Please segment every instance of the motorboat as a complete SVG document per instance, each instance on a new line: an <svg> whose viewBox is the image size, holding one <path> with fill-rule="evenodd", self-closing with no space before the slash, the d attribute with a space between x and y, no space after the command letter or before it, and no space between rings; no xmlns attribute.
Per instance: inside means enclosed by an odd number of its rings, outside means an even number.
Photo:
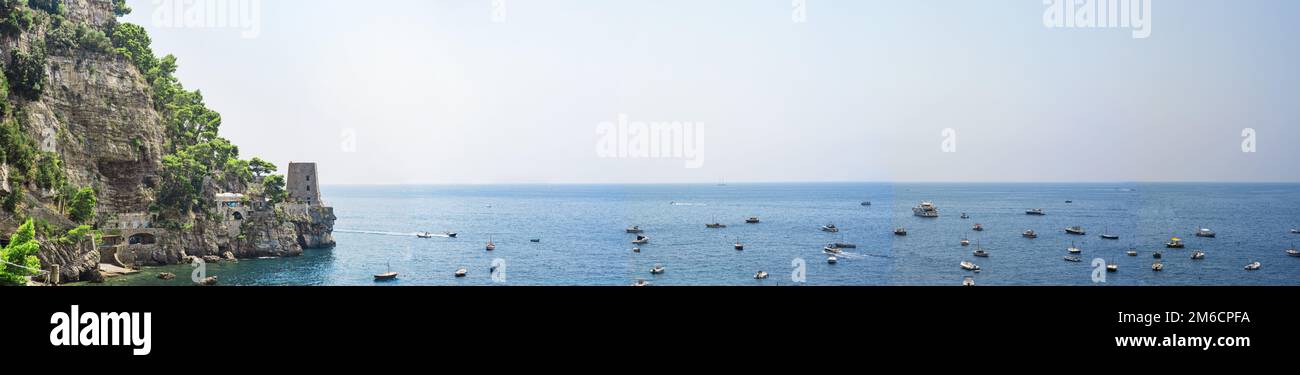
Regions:
<svg viewBox="0 0 1300 375"><path fill-rule="evenodd" d="M1291 229L1290 232L1292 234L1300 234L1300 229Z"/></svg>
<svg viewBox="0 0 1300 375"><path fill-rule="evenodd" d="M836 255L843 254L843 250L840 248L832 247L828 246L823 248L823 252L826 254L831 255Z"/></svg>
<svg viewBox="0 0 1300 375"><path fill-rule="evenodd" d="M861 202L860 206L872 206L872 203L869 201L868 201Z"/></svg>
<svg viewBox="0 0 1300 375"><path fill-rule="evenodd" d="M1162 259L1163 254L1161 252L1157 251L1153 253L1153 258L1156 259Z"/></svg>
<svg viewBox="0 0 1300 375"><path fill-rule="evenodd" d="M530 239L530 242L535 243L540 243L541 241L541 239Z"/></svg>
<svg viewBox="0 0 1300 375"><path fill-rule="evenodd" d="M625 230L627 232L625 233L633 234L637 234L645 232L638 226L631 226Z"/></svg>
<svg viewBox="0 0 1300 375"><path fill-rule="evenodd" d="M857 245L852 243L837 242L827 245L830 247L845 249L853 249L857 248Z"/></svg>
<svg viewBox="0 0 1300 375"><path fill-rule="evenodd" d="M967 239L962 239L960 243L963 247L969 246L971 245L971 241Z"/></svg>
<svg viewBox="0 0 1300 375"><path fill-rule="evenodd" d="M427 232L420 232L415 235L419 238L426 239L432 238L435 236L431 233Z"/></svg>
<svg viewBox="0 0 1300 375"><path fill-rule="evenodd" d="M1153 271L1157 272L1162 271L1164 267L1162 263L1158 261L1153 263L1151 267Z"/></svg>
<svg viewBox="0 0 1300 375"><path fill-rule="evenodd" d="M740 241L736 241L733 246L735 250L740 251L744 250L744 243L743 245Z"/></svg>
<svg viewBox="0 0 1300 375"><path fill-rule="evenodd" d="M641 253L641 248L639 247L635 247L631 250L635 253Z"/></svg>
<svg viewBox="0 0 1300 375"><path fill-rule="evenodd" d="M1135 250L1130 250L1125 253L1129 256L1135 257L1138 256L1138 252Z"/></svg>
<svg viewBox="0 0 1300 375"><path fill-rule="evenodd" d="M940 212L938 208L931 202L927 201L923 201L916 207L912 209L915 216L930 218L936 218L940 216Z"/></svg>
<svg viewBox="0 0 1300 375"><path fill-rule="evenodd" d="M633 282L632 286L635 287L643 287L648 286L651 284L649 282L643 279L637 279L637 280Z"/></svg>
<svg viewBox="0 0 1300 375"><path fill-rule="evenodd" d="M456 270L454 275L458 278L461 278L466 276L468 271L464 268L459 268L461 269Z"/></svg>
<svg viewBox="0 0 1300 375"><path fill-rule="evenodd" d="M761 222L760 218L758 217L751 217L745 220L745 222L748 224L757 224Z"/></svg>
<svg viewBox="0 0 1300 375"><path fill-rule="evenodd" d="M651 274L655 274L656 275L660 274L664 274L666 270L662 265L655 265L650 271Z"/></svg>
<svg viewBox="0 0 1300 375"><path fill-rule="evenodd" d="M1207 238L1216 238L1217 234L1210 229L1206 228L1200 228L1195 235L1198 237Z"/></svg>
<svg viewBox="0 0 1300 375"><path fill-rule="evenodd" d="M1258 270L1262 267L1261 263L1257 261L1255 261L1245 266L1245 270L1249 271L1253 271Z"/></svg>
<svg viewBox="0 0 1300 375"><path fill-rule="evenodd" d="M962 213L960 217L962 219L968 219L971 217L966 213Z"/></svg>
<svg viewBox="0 0 1300 375"><path fill-rule="evenodd" d="M767 272L759 270L754 276L754 279L761 280L767 279L770 276Z"/></svg>
<svg viewBox="0 0 1300 375"><path fill-rule="evenodd" d="M1079 263L1083 261L1082 258L1075 256L1068 256L1064 257L1064 260L1068 262Z"/></svg>
<svg viewBox="0 0 1300 375"><path fill-rule="evenodd" d="M962 286L975 286L976 284L973 277L971 276L965 276L962 283Z"/></svg>
<svg viewBox="0 0 1300 375"><path fill-rule="evenodd" d="M1035 208L1037 209L1031 209L1026 211L1027 216L1028 215L1035 216L1044 216L1046 215L1044 210L1040 208Z"/></svg>
<svg viewBox="0 0 1300 375"><path fill-rule="evenodd" d="M1079 248L1072 242L1071 247L1067 248L1067 252L1071 254L1079 254L1083 251Z"/></svg>
<svg viewBox="0 0 1300 375"><path fill-rule="evenodd" d="M980 270L980 267L972 262L968 261L963 261L959 264L963 270L972 271L976 271Z"/></svg>
<svg viewBox="0 0 1300 375"><path fill-rule="evenodd" d="M447 237L451 238L455 238L459 235L458 234L457 232L447 232L446 235Z"/></svg>
<svg viewBox="0 0 1300 375"><path fill-rule="evenodd" d="M713 229L718 229L724 228L728 227L724 224L719 223L715 222L716 223L706 224L706 228Z"/></svg>
<svg viewBox="0 0 1300 375"><path fill-rule="evenodd" d="M975 231L984 231L984 228L982 224L977 223L972 226L972 230Z"/></svg>
<svg viewBox="0 0 1300 375"><path fill-rule="evenodd" d="M1205 258L1205 252L1201 251L1197 250L1199 251L1194 251L1191 256L1191 259L1196 260L1201 260Z"/></svg>
<svg viewBox="0 0 1300 375"><path fill-rule="evenodd" d="M1286 254L1289 256L1294 257L1300 257L1300 251L1297 251L1296 247L1293 245L1291 248L1286 250Z"/></svg>
<svg viewBox="0 0 1300 375"><path fill-rule="evenodd" d="M828 224L821 227L820 230L824 232L834 233L838 233L839 229L836 225L832 224Z"/></svg>
<svg viewBox="0 0 1300 375"><path fill-rule="evenodd" d="M1030 229L1032 230L1027 230L1022 233L1022 237L1027 238L1033 239L1038 238L1038 235L1034 230Z"/></svg>
<svg viewBox="0 0 1300 375"><path fill-rule="evenodd" d="M904 228L896 228L893 233L897 236L907 236L908 234L907 230Z"/></svg>
<svg viewBox="0 0 1300 375"><path fill-rule="evenodd" d="M1072 226L1067 228L1066 227L1065 231L1067 234L1078 235L1086 235L1086 232L1083 227L1079 226Z"/></svg>
<svg viewBox="0 0 1300 375"><path fill-rule="evenodd" d="M650 238L646 236L642 235L638 235L634 241L631 243L638 245L642 245L647 244L650 240Z"/></svg>
<svg viewBox="0 0 1300 375"><path fill-rule="evenodd" d="M835 256L831 256L827 258L827 263L830 264L837 264L838 262L838 258Z"/></svg>
<svg viewBox="0 0 1300 375"><path fill-rule="evenodd" d="M1186 247L1186 246L1182 239L1175 237L1165 244L1167 248L1177 249L1181 249Z"/></svg>
<svg viewBox="0 0 1300 375"><path fill-rule="evenodd" d="M1120 266L1116 263L1112 262L1106 265L1106 268L1107 272L1114 273L1118 271Z"/></svg>

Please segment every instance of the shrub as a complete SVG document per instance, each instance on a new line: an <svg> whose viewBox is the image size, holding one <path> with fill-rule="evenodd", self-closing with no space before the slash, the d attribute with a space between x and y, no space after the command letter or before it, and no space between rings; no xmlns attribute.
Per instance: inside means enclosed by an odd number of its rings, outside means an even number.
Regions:
<svg viewBox="0 0 1300 375"><path fill-rule="evenodd" d="M6 77L9 82L11 90L15 93L30 100L36 100L41 96L46 82L46 57L43 47L33 43L28 51L17 50L12 52L11 61L6 72Z"/></svg>
<svg viewBox="0 0 1300 375"><path fill-rule="evenodd" d="M83 188L74 195L70 205L69 214L69 219L77 223L84 223L89 221L94 218L94 212L97 201L95 190L91 188Z"/></svg>

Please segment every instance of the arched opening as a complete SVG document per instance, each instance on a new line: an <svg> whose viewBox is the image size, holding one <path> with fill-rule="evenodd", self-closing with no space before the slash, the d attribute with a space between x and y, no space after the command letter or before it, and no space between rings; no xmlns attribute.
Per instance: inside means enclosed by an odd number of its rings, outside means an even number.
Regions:
<svg viewBox="0 0 1300 375"><path fill-rule="evenodd" d="M234 219L235 220L242 220L244 219L243 214L237 211L233 213L232 216Z"/></svg>
<svg viewBox="0 0 1300 375"><path fill-rule="evenodd" d="M156 238L154 235L147 233L141 233L130 236L128 239L128 245L151 245L156 244Z"/></svg>

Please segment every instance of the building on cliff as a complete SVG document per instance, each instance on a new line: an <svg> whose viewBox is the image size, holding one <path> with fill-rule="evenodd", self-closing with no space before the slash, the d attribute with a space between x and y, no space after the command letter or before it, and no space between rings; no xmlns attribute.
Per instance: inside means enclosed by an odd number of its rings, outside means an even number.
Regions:
<svg viewBox="0 0 1300 375"><path fill-rule="evenodd" d="M287 186L288 200L293 202L304 203L310 206L322 206L320 197L316 163L308 163L290 162L288 169Z"/></svg>

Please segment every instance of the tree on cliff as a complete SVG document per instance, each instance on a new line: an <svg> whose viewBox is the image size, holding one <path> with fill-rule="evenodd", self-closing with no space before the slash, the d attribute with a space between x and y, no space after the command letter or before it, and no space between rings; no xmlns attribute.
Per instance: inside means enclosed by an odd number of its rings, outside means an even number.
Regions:
<svg viewBox="0 0 1300 375"><path fill-rule="evenodd" d="M263 160L257 157L253 157L249 162L249 169L255 177L260 177L269 175L279 170L275 164Z"/></svg>
<svg viewBox="0 0 1300 375"><path fill-rule="evenodd" d="M97 200L95 191L91 188L83 188L75 193L70 204L69 215L69 219L77 223L84 223L94 218Z"/></svg>
<svg viewBox="0 0 1300 375"><path fill-rule="evenodd" d="M287 198L286 185L286 181L284 175L272 175L266 177L263 181L263 192L266 198L273 204L277 204L282 202Z"/></svg>
<svg viewBox="0 0 1300 375"><path fill-rule="evenodd" d="M19 286L27 284L25 277L34 274L31 270L40 268L40 262L36 255L40 250L40 246L35 237L34 222L29 218L24 224L20 226L12 237L9 245L0 249L0 259L5 262L0 269L0 286Z"/></svg>

